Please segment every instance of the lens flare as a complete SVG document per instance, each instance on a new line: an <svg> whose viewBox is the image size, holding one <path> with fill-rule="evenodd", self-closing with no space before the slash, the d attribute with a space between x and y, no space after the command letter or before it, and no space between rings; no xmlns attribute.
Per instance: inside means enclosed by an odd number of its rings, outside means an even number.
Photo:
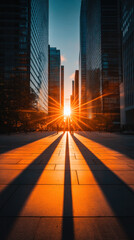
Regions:
<svg viewBox="0 0 134 240"><path fill-rule="evenodd" d="M70 116L71 112L71 110L69 106L65 106L64 111L64 116Z"/></svg>

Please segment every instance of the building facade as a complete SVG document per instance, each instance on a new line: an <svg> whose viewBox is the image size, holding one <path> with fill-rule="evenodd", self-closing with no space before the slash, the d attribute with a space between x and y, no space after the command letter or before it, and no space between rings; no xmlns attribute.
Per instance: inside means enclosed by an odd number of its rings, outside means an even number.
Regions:
<svg viewBox="0 0 134 240"><path fill-rule="evenodd" d="M88 117L88 111L86 111L84 106L87 102L87 89L86 72L86 38L87 24L87 20L86 15L87 11L86 0L83 0L81 3L80 20L80 48L79 65L79 85L80 89L79 93L80 103L80 109L81 119L83 116Z"/></svg>
<svg viewBox="0 0 134 240"><path fill-rule="evenodd" d="M82 28L86 27L86 44L85 42L86 49L86 85L85 96L87 97L86 102L85 108L89 119L100 118L104 118L107 122L111 122L111 124L115 124L119 123L120 119L120 103L119 84L121 80L121 57L120 34L119 1L113 0L106 1L104 0L90 0L88 1L83 1L83 4L87 4L86 5L86 18L87 20L85 25L81 25L81 29ZM84 8L82 4L83 10Z"/></svg>
<svg viewBox="0 0 134 240"><path fill-rule="evenodd" d="M0 3L0 72L0 111L2 116L1 121L6 123L12 115L12 120L14 120L15 112L26 109L27 110L32 109L44 111L47 115L48 109L48 7L48 0L41 1L35 0L20 0L16 1L2 0Z"/></svg>
<svg viewBox="0 0 134 240"><path fill-rule="evenodd" d="M61 107L64 114L64 67L62 64L61 69Z"/></svg>
<svg viewBox="0 0 134 240"><path fill-rule="evenodd" d="M48 93L49 97L48 103L49 111L50 116L52 114L59 114L59 112L61 108L61 63L60 50L59 50L54 47L49 47L49 89Z"/></svg>
<svg viewBox="0 0 134 240"><path fill-rule="evenodd" d="M108 120L112 122L113 124L120 123L120 102L119 85L121 81L121 75L122 77L121 68L121 45L120 18L120 14L119 1L117 0L113 0L115 1L101 1L101 50L102 54L101 56L101 60L102 72L101 70L102 78L101 84L102 90L102 95L107 95L102 98L102 108L103 112Z"/></svg>
<svg viewBox="0 0 134 240"><path fill-rule="evenodd" d="M76 114L77 112L79 116L79 70L76 70L75 73L74 88L74 111Z"/></svg>
<svg viewBox="0 0 134 240"><path fill-rule="evenodd" d="M30 51L30 88L35 92L38 97L38 109L40 109L45 112L48 113L48 18L49 0L39 0L41 1L35 0L31 0L31 33L30 40L31 38Z"/></svg>
<svg viewBox="0 0 134 240"><path fill-rule="evenodd" d="M121 105L121 117L122 115L121 121L121 125L133 126L134 128L134 1L132 0L122 0L121 3L121 20L122 40L122 62L123 76L123 80L120 87L121 91L121 97L124 96L123 102L124 102L124 105ZM124 95L123 94L122 96L122 92L124 92Z"/></svg>
<svg viewBox="0 0 134 240"><path fill-rule="evenodd" d="M70 106L71 112L73 115L74 103L74 79L72 82L72 95L70 97Z"/></svg>

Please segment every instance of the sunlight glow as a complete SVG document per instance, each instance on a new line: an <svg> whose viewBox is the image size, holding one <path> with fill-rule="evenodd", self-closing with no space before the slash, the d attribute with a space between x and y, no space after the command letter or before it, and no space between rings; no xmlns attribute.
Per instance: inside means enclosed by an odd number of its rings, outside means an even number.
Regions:
<svg viewBox="0 0 134 240"><path fill-rule="evenodd" d="M64 116L70 116L71 112L71 110L69 106L65 106L64 111Z"/></svg>

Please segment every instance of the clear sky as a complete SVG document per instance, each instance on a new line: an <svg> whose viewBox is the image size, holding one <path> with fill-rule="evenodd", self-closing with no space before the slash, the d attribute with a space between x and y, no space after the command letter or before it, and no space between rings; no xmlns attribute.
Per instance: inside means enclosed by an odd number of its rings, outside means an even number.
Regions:
<svg viewBox="0 0 134 240"><path fill-rule="evenodd" d="M73 74L76 69L78 69L79 57L79 28L80 10L81 0L49 0L49 42L51 46L52 47L56 47L61 50L62 59L62 63L65 67L65 102L67 102L71 94L71 80L73 80Z"/></svg>

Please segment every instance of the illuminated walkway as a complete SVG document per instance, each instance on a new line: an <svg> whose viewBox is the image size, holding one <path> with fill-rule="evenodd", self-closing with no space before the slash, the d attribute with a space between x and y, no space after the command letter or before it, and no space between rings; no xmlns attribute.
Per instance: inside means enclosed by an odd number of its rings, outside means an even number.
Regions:
<svg viewBox="0 0 134 240"><path fill-rule="evenodd" d="M108 239L134 239L134 232L133 228L134 224L134 149L134 137L128 138L126 149L124 149L123 144L124 136L121 137L113 134L86 133L75 133L73 136L68 133L63 134L48 133L50 134L38 133L19 137L9 136L2 139L0 146L0 239L23 240L21 239L32 240L38 240L55 239L53 240L68 239L84 240L93 239L99 240Z"/></svg>

